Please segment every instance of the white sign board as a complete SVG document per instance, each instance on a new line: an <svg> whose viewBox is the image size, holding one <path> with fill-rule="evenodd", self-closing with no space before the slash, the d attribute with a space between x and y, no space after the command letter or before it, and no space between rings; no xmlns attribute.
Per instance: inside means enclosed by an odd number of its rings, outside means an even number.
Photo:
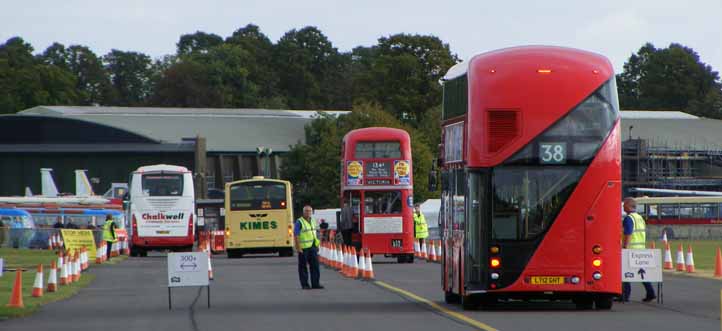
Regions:
<svg viewBox="0 0 722 331"><path fill-rule="evenodd" d="M187 253L168 253L167 263L168 271L168 287L209 286L208 272L209 258L208 254L204 252L189 252Z"/></svg>
<svg viewBox="0 0 722 331"><path fill-rule="evenodd" d="M660 249L622 249L622 282L663 282L662 271L662 257Z"/></svg>
<svg viewBox="0 0 722 331"><path fill-rule="evenodd" d="M368 234L383 233L403 233L403 223L401 217L364 217L364 233Z"/></svg>

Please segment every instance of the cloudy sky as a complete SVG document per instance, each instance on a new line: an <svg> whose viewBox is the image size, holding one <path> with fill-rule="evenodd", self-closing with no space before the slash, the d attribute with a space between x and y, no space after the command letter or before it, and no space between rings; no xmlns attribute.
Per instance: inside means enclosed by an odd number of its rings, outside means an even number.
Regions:
<svg viewBox="0 0 722 331"><path fill-rule="evenodd" d="M21 36L40 52L53 42L87 45L97 53L104 54L113 48L140 51L156 57L175 52L175 44L181 34L202 31L228 36L236 29L250 23L257 24L274 42L290 29L311 25L319 27L341 51L347 51L358 45L371 45L380 37L402 32L435 35L449 43L453 52L464 58L483 51L524 44L548 44L588 49L608 56L618 72L629 56L648 40L660 48L676 41L695 49L703 61L713 66L718 71L722 70L722 0L606 0L602 1L560 0L491 1L479 0L462 1L348 0L299 1L217 0L196 1L178 0L119 0L112 1L46 0L26 1L4 0L0 12L0 43L12 36Z"/></svg>

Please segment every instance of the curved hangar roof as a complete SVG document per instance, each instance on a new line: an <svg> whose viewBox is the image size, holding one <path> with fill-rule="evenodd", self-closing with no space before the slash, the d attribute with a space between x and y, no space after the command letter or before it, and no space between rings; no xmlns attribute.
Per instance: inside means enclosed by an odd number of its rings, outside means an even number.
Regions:
<svg viewBox="0 0 722 331"><path fill-rule="evenodd" d="M60 118L88 123L90 127L99 125L112 128L136 139L161 143L180 144L184 139L199 136L205 137L207 141L207 151L212 152L255 152L256 148L261 145L280 152L288 151L290 146L304 140L304 125L318 115L317 111L272 110L260 109L173 108L129 107L62 106L38 106L17 113L16 117L27 117ZM331 111L326 113L337 115L347 112Z"/></svg>

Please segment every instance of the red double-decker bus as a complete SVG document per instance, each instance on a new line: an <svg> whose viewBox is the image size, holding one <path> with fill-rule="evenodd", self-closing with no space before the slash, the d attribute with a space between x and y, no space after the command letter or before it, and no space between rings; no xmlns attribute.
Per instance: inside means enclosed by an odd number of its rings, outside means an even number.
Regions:
<svg viewBox="0 0 722 331"><path fill-rule="evenodd" d="M621 173L618 99L613 69L606 57L585 51L556 47L530 46L504 49L481 54L450 69L443 82L442 144L439 159L442 175L441 229L443 242L443 288L447 302L461 302L465 309L502 300L517 299L570 299L580 308L611 309L613 297L621 293L620 230Z"/></svg>
<svg viewBox="0 0 722 331"><path fill-rule="evenodd" d="M343 139L342 150L341 191L341 217L337 227L342 235L346 244L368 248L372 254L382 254L386 256L397 257L399 263L413 262L414 227L412 214L413 198L412 159L410 137L406 131L392 128L373 127L350 131Z"/></svg>

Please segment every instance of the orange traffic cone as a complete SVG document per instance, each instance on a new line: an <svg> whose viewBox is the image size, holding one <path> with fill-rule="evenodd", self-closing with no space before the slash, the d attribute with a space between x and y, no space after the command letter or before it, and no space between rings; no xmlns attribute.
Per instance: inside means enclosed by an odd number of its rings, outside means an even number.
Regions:
<svg viewBox="0 0 722 331"><path fill-rule="evenodd" d="M721 253L719 246L717 249L715 263L715 268L714 277L722 277L722 251Z"/></svg>
<svg viewBox="0 0 722 331"><path fill-rule="evenodd" d="M342 270L343 260L342 246L340 245L336 247L336 261L335 269L338 271Z"/></svg>
<svg viewBox="0 0 722 331"><path fill-rule="evenodd" d="M440 263L443 257L442 252L442 244L443 244L441 240L438 241L437 250L437 261Z"/></svg>
<svg viewBox="0 0 722 331"><path fill-rule="evenodd" d="M42 264L38 264L36 275L34 282L32 293L33 298L34 297L42 297L43 295L43 288L44 290L43 281L44 277L43 276L43 268Z"/></svg>
<svg viewBox="0 0 722 331"><path fill-rule="evenodd" d="M414 244L414 255L415 257L419 257L420 256L419 251L420 251L419 244L419 240L417 239L415 239Z"/></svg>
<svg viewBox="0 0 722 331"><path fill-rule="evenodd" d="M438 261L436 253L435 241L431 241L430 244L430 252L429 261L432 262L436 262Z"/></svg>
<svg viewBox="0 0 722 331"><path fill-rule="evenodd" d="M359 259L359 273L358 277L361 279L365 279L367 272L365 254L366 249L362 248L360 252Z"/></svg>
<svg viewBox="0 0 722 331"><path fill-rule="evenodd" d="M51 235L48 239L48 248L46 249L51 250L53 250L54 246L53 239L52 241L52 237Z"/></svg>
<svg viewBox="0 0 722 331"><path fill-rule="evenodd" d="M16 308L22 308L24 307L22 295L22 271L19 267L16 272L16 276L11 295L9 303L5 306Z"/></svg>
<svg viewBox="0 0 722 331"><path fill-rule="evenodd" d="M51 261L51 268L49 271L49 276L47 284L47 293L56 292L57 288L57 266L55 261Z"/></svg>
<svg viewBox="0 0 722 331"><path fill-rule="evenodd" d="M358 254L354 246L352 249L352 263L351 274L351 278L358 278L359 274Z"/></svg>
<svg viewBox="0 0 722 331"><path fill-rule="evenodd" d="M208 257L208 276L210 280L212 280L214 279L210 254Z"/></svg>
<svg viewBox="0 0 722 331"><path fill-rule="evenodd" d="M98 264L102 264L102 251L100 247L97 247L96 250L95 263Z"/></svg>
<svg viewBox="0 0 722 331"><path fill-rule="evenodd" d="M666 233L666 231L663 231L662 242L666 244L667 242L668 244L668 239Z"/></svg>
<svg viewBox="0 0 722 331"><path fill-rule="evenodd" d="M673 264L672 259L671 251L669 242L665 242L665 243L664 263L663 268L667 270L673 270L674 268Z"/></svg>
<svg viewBox="0 0 722 331"><path fill-rule="evenodd" d="M128 256L130 255L130 251L129 246L127 241L127 237L126 237L123 242L123 254Z"/></svg>
<svg viewBox="0 0 722 331"><path fill-rule="evenodd" d="M694 273L695 271L694 261L692 248L689 244L686 259L686 269L688 273Z"/></svg>
<svg viewBox="0 0 722 331"><path fill-rule="evenodd" d="M59 283L61 286L66 285L68 285L68 261L63 259L62 256L62 251L61 254L60 252L61 256L59 259L61 262L59 265L60 272L60 276Z"/></svg>
<svg viewBox="0 0 722 331"><path fill-rule="evenodd" d="M427 260L428 258L427 253L427 249L426 240L424 240L421 246L420 253L420 258L423 259Z"/></svg>
<svg viewBox="0 0 722 331"><path fill-rule="evenodd" d="M350 250L347 246L344 249L344 264L342 270L342 274L347 277L350 277Z"/></svg>
<svg viewBox="0 0 722 331"><path fill-rule="evenodd" d="M366 278L367 280L371 280L374 279L374 273L372 263L372 257L369 249L367 249L366 252L366 264L367 272L368 276Z"/></svg>
<svg viewBox="0 0 722 331"><path fill-rule="evenodd" d="M685 271L686 269L684 255L682 244L679 244L678 251L677 250L676 270L679 271Z"/></svg>

